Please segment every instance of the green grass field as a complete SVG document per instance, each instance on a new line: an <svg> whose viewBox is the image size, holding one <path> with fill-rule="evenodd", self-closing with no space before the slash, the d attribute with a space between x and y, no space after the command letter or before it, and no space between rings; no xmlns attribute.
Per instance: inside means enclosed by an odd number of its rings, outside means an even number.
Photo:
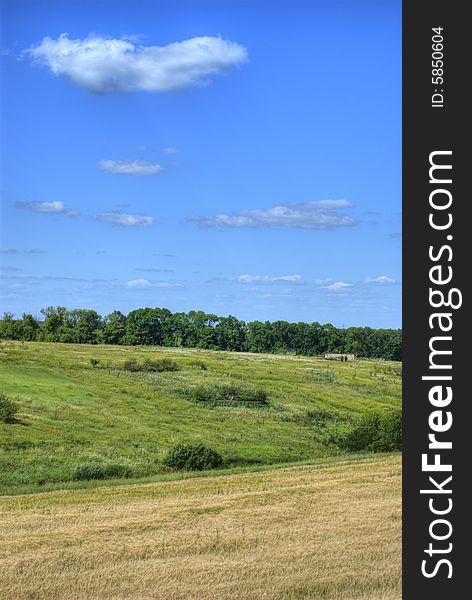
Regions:
<svg viewBox="0 0 472 600"><path fill-rule="evenodd" d="M0 423L0 484L2 494L15 494L81 484L71 484L75 469L82 464L96 462L105 466L111 478L168 477L162 461L169 448L177 442L203 443L221 452L227 469L234 470L294 462L316 462L342 457L342 451L332 440L352 426L365 411L401 408L401 364L381 361L358 361L343 363L316 358L141 347L95 346L4 341L0 343L0 390L18 402L20 409L15 423ZM196 386L229 383L264 390L270 399L267 405L207 404L193 401L184 394ZM150 373L125 371L122 366L127 359L141 360L171 358L181 367L178 371ZM94 367L90 359L99 361Z"/></svg>

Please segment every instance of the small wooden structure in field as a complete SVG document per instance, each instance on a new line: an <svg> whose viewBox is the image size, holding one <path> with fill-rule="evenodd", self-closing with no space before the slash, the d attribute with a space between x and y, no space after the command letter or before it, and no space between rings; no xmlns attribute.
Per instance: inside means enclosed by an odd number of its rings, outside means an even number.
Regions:
<svg viewBox="0 0 472 600"><path fill-rule="evenodd" d="M344 354L332 353L328 353L324 355L324 359L330 360L347 361L351 361L355 360L355 355L353 354Z"/></svg>

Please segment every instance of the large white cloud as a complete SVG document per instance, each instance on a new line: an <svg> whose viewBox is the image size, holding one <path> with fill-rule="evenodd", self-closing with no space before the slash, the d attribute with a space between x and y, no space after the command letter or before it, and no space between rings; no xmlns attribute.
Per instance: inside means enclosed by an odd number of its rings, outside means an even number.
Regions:
<svg viewBox="0 0 472 600"><path fill-rule="evenodd" d="M153 163L141 160L122 160L118 161L112 160L102 160L97 164L102 171L117 174L121 174L139 176L150 176L158 174L162 171L162 167L157 163Z"/></svg>
<svg viewBox="0 0 472 600"><path fill-rule="evenodd" d="M355 225L355 219L341 211L352 206L347 200L322 200L300 203L282 204L266 210L252 210L229 214L220 214L212 217L196 216L189 217L190 221L194 222L201 227L214 227L226 229L235 228L280 227L287 227L305 229L332 229Z"/></svg>
<svg viewBox="0 0 472 600"><path fill-rule="evenodd" d="M35 201L30 202L17 202L16 207L23 210L27 210L32 212L46 214L60 214L71 217L75 217L80 216L79 212L66 208L62 201L43 202Z"/></svg>
<svg viewBox="0 0 472 600"><path fill-rule="evenodd" d="M110 224L128 227L139 226L148 226L153 224L154 220L153 216L131 214L116 212L110 212L95 216L95 220L110 223Z"/></svg>
<svg viewBox="0 0 472 600"><path fill-rule="evenodd" d="M203 36L169 44L165 46L152 46L136 45L130 38L113 39L91 34L86 39L69 39L68 34L63 32L57 39L46 37L38 44L25 51L36 63L47 67L56 75L66 75L71 82L95 94L119 93L141 90L152 92L166 92L186 87L206 84L211 76L225 72L230 68L242 64L248 60L246 49L239 44L216 37Z"/></svg>

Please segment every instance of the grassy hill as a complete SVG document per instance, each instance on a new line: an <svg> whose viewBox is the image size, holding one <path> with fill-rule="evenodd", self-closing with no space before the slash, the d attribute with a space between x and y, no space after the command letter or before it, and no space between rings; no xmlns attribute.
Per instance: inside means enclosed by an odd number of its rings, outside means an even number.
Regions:
<svg viewBox="0 0 472 600"><path fill-rule="evenodd" d="M228 468L302 461L314 461L343 454L334 441L366 411L399 408L401 401L401 363L375 361L335 362L319 358L142 347L98 346L25 342L1 342L0 347L0 389L18 402L20 409L15 423L0 423L0 484L3 494L47 489L56 483L72 481L81 465L95 463L103 464L108 478L134 478L154 476L165 472L162 461L169 448L176 443L204 443L221 453ZM204 391L230 384L235 389L261 390L267 394L268 403L239 402L230 396L225 402L200 402L188 392L197 388ZM131 358L140 366L147 360L169 359L177 370L160 372L137 372L124 368Z"/></svg>
<svg viewBox="0 0 472 600"><path fill-rule="evenodd" d="M170 482L18 496L0 499L2 548L0 556L4 600L43 598L50 600L144 600L224 600L399 600L401 596L401 465L399 456L376 457L365 460L317 467L311 466L269 470L263 472Z"/></svg>

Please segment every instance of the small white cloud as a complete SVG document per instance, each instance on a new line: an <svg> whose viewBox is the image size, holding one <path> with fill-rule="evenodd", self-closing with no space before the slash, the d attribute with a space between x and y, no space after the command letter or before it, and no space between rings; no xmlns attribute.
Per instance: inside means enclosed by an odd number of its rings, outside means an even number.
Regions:
<svg viewBox="0 0 472 600"><path fill-rule="evenodd" d="M161 151L165 154L172 155L177 153L178 152L177 148L173 147L164 147Z"/></svg>
<svg viewBox="0 0 472 600"><path fill-rule="evenodd" d="M239 212L232 214L222 214L211 217L197 216L192 216L187 219L201 227L212 227L226 229L266 227L282 227L306 229L335 229L341 227L352 226L356 224L353 218L341 211L351 206L350 202L342 200L325 200L300 203L282 204L266 210L259 209Z"/></svg>
<svg viewBox="0 0 472 600"><path fill-rule="evenodd" d="M126 287L131 288L149 289L150 288L166 288L183 287L182 284L178 284L165 282L153 282L147 279L138 278L125 283Z"/></svg>
<svg viewBox="0 0 472 600"><path fill-rule="evenodd" d="M101 160L98 164L100 170L110 173L138 176L150 176L158 174L163 170L160 164L141 160L122 160L118 161L110 160Z"/></svg>
<svg viewBox="0 0 472 600"><path fill-rule="evenodd" d="M386 285L395 283L394 279L384 275L378 277L372 278L369 277L365 278L364 282L368 284L372 283L377 284Z"/></svg>
<svg viewBox="0 0 472 600"><path fill-rule="evenodd" d="M277 298L290 297L291 295L291 293L284 293L276 294L268 293L261 296L264 298Z"/></svg>
<svg viewBox="0 0 472 600"><path fill-rule="evenodd" d="M165 46L147 46L136 44L136 38L125 37L119 39L105 38L91 33L86 39L69 39L68 34L63 32L56 40L46 36L40 43L23 52L37 64L49 68L54 75L65 75L73 83L95 94L124 93L139 90L150 92L166 92L192 86L200 86L208 83L211 76L221 74L233 67L246 63L248 59L247 50L239 44L217 37L203 36L169 44Z"/></svg>
<svg viewBox="0 0 472 600"><path fill-rule="evenodd" d="M348 288L352 287L353 283L341 281L337 281L330 284L323 285L324 288L330 290L337 291L344 290Z"/></svg>
<svg viewBox="0 0 472 600"><path fill-rule="evenodd" d="M259 282L266 283L281 281L286 282L299 282L303 280L303 277L300 275L291 275L273 276L251 275L245 274L238 277L237 280L241 283L250 284Z"/></svg>
<svg viewBox="0 0 472 600"><path fill-rule="evenodd" d="M129 227L140 226L151 226L154 222L154 217L147 215L142 215L130 214L115 212L108 212L94 217L95 220L121 226Z"/></svg>
<svg viewBox="0 0 472 600"><path fill-rule="evenodd" d="M62 214L69 217L76 217L81 216L79 212L66 208L62 201L42 202L36 201L31 202L17 202L16 207L20 209L25 210L32 212L44 214Z"/></svg>

